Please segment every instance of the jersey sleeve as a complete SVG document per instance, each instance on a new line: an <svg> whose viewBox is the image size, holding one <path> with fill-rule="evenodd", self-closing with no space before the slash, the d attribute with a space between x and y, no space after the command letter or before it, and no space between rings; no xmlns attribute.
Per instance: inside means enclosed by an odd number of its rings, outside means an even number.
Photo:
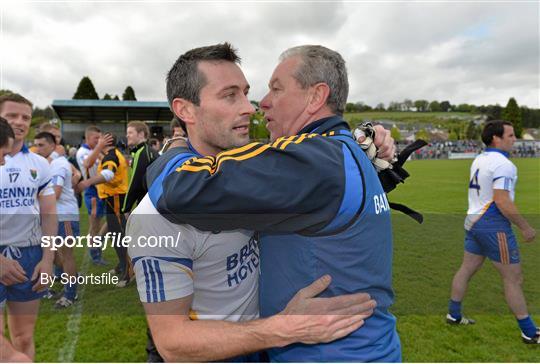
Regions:
<svg viewBox="0 0 540 364"><path fill-rule="evenodd" d="M502 163L495 167L493 174L493 189L500 189L510 191L513 189L513 185L515 177L515 173L513 165L510 163Z"/></svg>
<svg viewBox="0 0 540 364"><path fill-rule="evenodd" d="M281 138L270 144L251 143L243 147L221 153L216 156L190 159L171 172L166 171L152 183L149 189L150 198L160 213L172 222L189 224L203 231L243 229L271 232L316 232L332 221L338 210L344 194L344 160L341 143L315 134L304 134L297 136Z"/></svg>
<svg viewBox="0 0 540 364"><path fill-rule="evenodd" d="M174 246L165 246L149 247L147 243L150 236L155 237L159 235L145 227L152 223L152 219L156 219L155 223L158 224L159 215L131 215L128 221L126 234L133 239L129 251L132 261L137 283L137 288L140 300L147 303L162 302L185 297L193 294L193 270L194 250L193 245L195 241L188 230L181 227L174 238L178 237L178 244Z"/></svg>
<svg viewBox="0 0 540 364"><path fill-rule="evenodd" d="M114 152L114 150L113 150L108 153L105 156L101 162L102 170L106 169L111 171L115 174L119 166L119 162L118 158Z"/></svg>
<svg viewBox="0 0 540 364"><path fill-rule="evenodd" d="M38 183L38 193L42 196L46 196L54 194L54 191L52 187L52 176L51 167L47 160L41 157L40 156L39 163L39 170L38 174L39 178Z"/></svg>
<svg viewBox="0 0 540 364"><path fill-rule="evenodd" d="M67 168L70 167L63 163L60 163L60 161L54 160L51 164L51 172L52 176L51 181L52 186L64 186L65 181L70 178L71 174L71 169Z"/></svg>
<svg viewBox="0 0 540 364"><path fill-rule="evenodd" d="M122 209L123 213L131 211L134 204L143 198L147 191L145 180L146 171L151 162L155 159L153 154L148 149L146 145L136 153L132 163L132 172L127 193L124 200L124 204Z"/></svg>

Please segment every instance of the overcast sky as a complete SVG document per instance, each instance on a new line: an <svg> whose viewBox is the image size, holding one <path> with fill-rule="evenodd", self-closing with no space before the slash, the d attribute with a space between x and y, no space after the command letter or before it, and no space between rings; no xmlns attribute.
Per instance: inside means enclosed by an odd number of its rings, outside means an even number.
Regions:
<svg viewBox="0 0 540 364"><path fill-rule="evenodd" d="M100 97L107 93L121 95L128 84L134 88L138 100L166 100L165 75L178 56L191 48L228 41L238 48L243 61L242 67L251 85L250 99L259 100L266 92L268 80L281 52L289 47L302 44L320 44L339 51L347 62L350 82L349 102L362 101L373 106L380 102L400 101L406 99L448 100L452 103L495 104L505 105L509 97L515 97L520 105L539 108L539 16L538 1L522 2L455 1L439 2L238 2L17 2L1 2L0 69L0 87L21 93L41 107L51 104L53 99L71 99L82 76L90 76Z"/></svg>

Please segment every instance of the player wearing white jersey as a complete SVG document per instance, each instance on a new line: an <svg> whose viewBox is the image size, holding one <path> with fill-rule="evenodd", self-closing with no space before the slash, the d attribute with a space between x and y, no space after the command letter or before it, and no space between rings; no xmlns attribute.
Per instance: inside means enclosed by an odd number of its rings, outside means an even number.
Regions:
<svg viewBox="0 0 540 364"><path fill-rule="evenodd" d="M469 206L465 223L465 250L462 265L454 277L447 319L448 324L474 324L475 321L462 316L461 305L470 279L488 257L502 276L506 301L516 318L521 331L522 340L529 344L540 344L540 330L529 316L525 299L521 286L523 280L518 245L511 227L513 222L520 230L526 243L534 239L536 232L518 211L514 203L515 187L517 180L517 168L508 158L516 139L511 123L504 121L493 121L486 124L482 133L482 139L488 148L476 158L471 165L469 188Z"/></svg>
<svg viewBox="0 0 540 364"><path fill-rule="evenodd" d="M158 213L147 194L130 216L127 229L134 240L140 243L133 245L129 252L133 262L137 280L137 285L141 301L147 303L160 302L193 296L189 314L191 318L205 320L209 319L216 320L243 321L258 318L258 297L257 284L259 272L259 258L257 241L252 232L243 230L214 233L200 231L191 226L173 224ZM152 237L160 237L160 246L152 247L146 246L148 242L152 243Z"/></svg>
<svg viewBox="0 0 540 364"><path fill-rule="evenodd" d="M57 145L53 134L48 132L40 132L35 136L34 145L37 153L50 161L51 173L52 176L51 181L57 202L58 226L58 235L63 237L80 235L78 203L74 193L73 186L80 178L80 174L74 177L72 172L74 169L64 155L59 155L52 159ZM73 254L73 247L62 246L55 258L55 263L57 267L61 267L64 273L71 277L75 277L77 274L75 258ZM55 304L55 308L66 308L70 306L74 303L77 285L68 283L64 285L64 295Z"/></svg>
<svg viewBox="0 0 540 364"><path fill-rule="evenodd" d="M110 143L112 137L108 134L102 135L100 129L95 126L88 126L85 131L85 143L81 145L76 154L76 159L83 177L85 180L96 176L102 150ZM105 214L105 203L99 198L96 186L90 186L84 190L84 202L88 211L89 227L88 235L92 236L103 235L105 229L105 225L101 223L102 219ZM105 265L105 261L102 258L102 251L100 247L89 248L90 255L94 264L101 265Z"/></svg>
<svg viewBox="0 0 540 364"><path fill-rule="evenodd" d="M6 119L14 131L15 139L12 151L6 158L6 164L0 168L0 214L2 218L0 222L0 303L7 302L8 324L13 347L33 360L35 352L33 334L39 306L39 299L46 287L39 278L52 273L53 253L49 248L41 248L41 235L56 236L57 224L54 192L50 186L50 172L48 163L44 158L29 151L23 143L29 131L32 112L32 104L22 96L15 94L8 94L0 97L0 116ZM4 323L3 313L0 317L0 335L3 335Z"/></svg>

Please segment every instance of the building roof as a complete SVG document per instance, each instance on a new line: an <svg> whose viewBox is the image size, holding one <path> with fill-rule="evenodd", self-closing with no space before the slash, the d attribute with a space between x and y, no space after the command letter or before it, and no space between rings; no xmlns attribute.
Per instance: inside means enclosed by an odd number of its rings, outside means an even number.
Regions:
<svg viewBox="0 0 540 364"><path fill-rule="evenodd" d="M115 121L148 120L161 121L170 121L173 117L167 102L143 101L94 100L53 100L52 107L60 119L66 121L78 121L97 122L106 120Z"/></svg>

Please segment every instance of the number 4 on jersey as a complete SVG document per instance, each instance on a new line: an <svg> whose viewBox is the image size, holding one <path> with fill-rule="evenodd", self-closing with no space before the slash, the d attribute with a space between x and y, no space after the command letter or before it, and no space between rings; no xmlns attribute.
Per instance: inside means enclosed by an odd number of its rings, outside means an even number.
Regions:
<svg viewBox="0 0 540 364"><path fill-rule="evenodd" d="M472 189L476 189L478 194L479 194L480 186L478 182L478 179L479 169L477 169L474 174L469 184L469 188Z"/></svg>

